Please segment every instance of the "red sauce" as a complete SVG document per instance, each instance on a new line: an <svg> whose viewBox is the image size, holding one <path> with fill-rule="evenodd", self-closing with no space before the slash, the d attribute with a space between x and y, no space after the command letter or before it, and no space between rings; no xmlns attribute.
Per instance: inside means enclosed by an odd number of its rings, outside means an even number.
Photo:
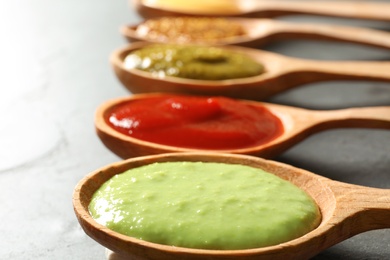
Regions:
<svg viewBox="0 0 390 260"><path fill-rule="evenodd" d="M240 101L222 97L173 96L165 95L125 102L111 109L105 119L110 126L121 133L139 139L160 144L188 148L218 150L237 149L250 147L267 143L281 135L284 130L281 121L265 107L257 105L251 105Z"/></svg>

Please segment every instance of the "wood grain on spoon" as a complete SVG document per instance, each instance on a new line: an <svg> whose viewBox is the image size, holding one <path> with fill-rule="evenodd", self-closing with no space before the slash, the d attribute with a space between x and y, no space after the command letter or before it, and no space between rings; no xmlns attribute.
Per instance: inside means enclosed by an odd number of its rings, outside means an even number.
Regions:
<svg viewBox="0 0 390 260"><path fill-rule="evenodd" d="M390 33L378 30L352 27L335 25L294 23L267 19L237 18L229 18L227 19L241 25L245 33L244 35L217 40L213 41L212 44L219 45L236 45L250 47L259 47L280 40L302 39L323 40L328 40L352 43L382 48L386 49L390 49ZM122 26L120 29L121 34L130 42L141 41L168 43L166 40L155 39L147 36L140 35L137 29L140 24L134 25ZM207 41L203 41L199 38L196 43L207 43ZM169 42L181 42L172 40Z"/></svg>
<svg viewBox="0 0 390 260"><path fill-rule="evenodd" d="M221 46L218 48L225 48L229 50L240 52L249 56L265 66L265 72L260 75L252 77L236 79L210 81L189 79L174 77L167 77L161 78L152 76L151 73L135 69L127 69L124 65L124 60L127 55L133 51L147 46L153 43L141 42L136 42L117 50L112 53L110 60L114 70L118 78L127 89L133 93L140 93L163 92L202 95L216 95L255 100L262 100L292 88L306 84L316 82L336 80L368 80L385 81L390 82L390 61L373 61L369 62L357 61L319 61L288 57L278 54L255 49L235 46Z"/></svg>
<svg viewBox="0 0 390 260"><path fill-rule="evenodd" d="M360 19L384 21L390 21L390 4L381 2L365 1L367 2L349 1L291 1L249 0L231 1L227 0L225 6L224 1L220 1L220 8L216 8L212 1L202 1L201 6L194 8L190 5L177 4L170 1L143 0L130 0L131 6L132 4L142 17L147 18L166 16L175 16L190 15L197 16L201 15L218 16L233 16L246 17L269 18L288 15L313 15L335 17L340 17L354 19Z"/></svg>
<svg viewBox="0 0 390 260"><path fill-rule="evenodd" d="M327 248L355 235L370 230L384 228L390 228L390 190L371 188L338 182L289 165L250 156L215 153L175 153L149 156L135 158L108 165L89 174L78 183L73 193L73 204L76 215L80 224L86 233L99 243L122 256L132 259L147 259L151 260L168 259L189 259L193 260L208 259L227 259L264 260L268 259L283 260L303 260L311 258ZM88 210L88 206L95 191L105 182L112 177L129 169L157 162L168 162L170 161L196 161L241 164L259 168L276 175L293 183L305 191L315 200L321 211L322 221L316 229L301 237L282 244L268 247L240 250L210 250L175 247L153 243L137 239L117 233L99 224L92 219Z"/></svg>
<svg viewBox="0 0 390 260"><path fill-rule="evenodd" d="M228 150L217 150L221 152L239 154L245 154L269 158L273 157L280 154L300 141L317 132L329 129L338 128L347 128L352 127L371 128L390 129L390 106L380 107L352 108L348 109L324 111L318 111L260 102L241 100L244 102L256 105L264 106L281 119L284 129L284 133L280 136L272 141L263 145L248 148ZM128 158L140 156L173 152L203 151L199 149L192 149L158 144L137 139L120 133L107 124L105 119L110 108L134 100L148 98L157 96L162 94L140 94L108 101L99 106L95 115L95 125L98 136L107 148L122 158Z"/></svg>

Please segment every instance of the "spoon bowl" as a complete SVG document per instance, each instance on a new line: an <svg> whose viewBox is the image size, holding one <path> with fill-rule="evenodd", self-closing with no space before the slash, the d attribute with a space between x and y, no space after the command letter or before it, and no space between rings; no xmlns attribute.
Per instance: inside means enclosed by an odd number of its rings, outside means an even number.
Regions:
<svg viewBox="0 0 390 260"><path fill-rule="evenodd" d="M337 182L304 170L280 163L250 156L215 153L175 153L149 156L130 159L109 165L93 172L82 179L76 186L73 196L73 205L76 216L85 233L102 245L119 255L131 259L239 259L297 259L301 260L310 258L327 248L359 233L370 230L390 227L390 191L386 190L365 187ZM173 162L176 161L192 161L215 162L245 165L262 169L293 183L309 194L315 201L319 207L322 217L321 223L316 229L301 237L284 243L268 247L240 250L216 250L194 249L157 244L137 239L117 233L97 223L91 216L88 210L88 206L94 193L101 185L112 177L129 169L157 162Z"/></svg>
<svg viewBox="0 0 390 260"><path fill-rule="evenodd" d="M319 1L280 1L234 0L232 1L228 0L213 2L215 1L202 1L196 5L180 4L176 1L146 0L131 0L130 3L137 11L141 16L147 19L156 17L167 16L232 16L245 17L270 18L288 15L313 15L333 17L338 17L354 19L361 19L383 21L390 21L390 6L388 3L374 2L339 1L332 2L326 1L323 2Z"/></svg>
<svg viewBox="0 0 390 260"><path fill-rule="evenodd" d="M390 129L390 106L376 107L358 108L324 111L318 111L255 101L239 100L242 102L253 105L265 107L281 120L284 130L283 134L271 141L262 145L239 149L221 150L216 150L219 152L237 154L243 154L257 156L265 158L271 158L282 153L295 144L316 132L334 128L353 127ZM182 152L200 152L205 150L178 147L159 144L134 138L119 132L108 125L105 119L113 108L122 104L136 100L145 99L167 95L155 93L153 94L145 94L133 95L129 97L119 98L108 101L99 106L95 114L95 126L97 134L105 146L118 156L125 159L133 157L165 153Z"/></svg>
<svg viewBox="0 0 390 260"><path fill-rule="evenodd" d="M329 40L359 44L387 49L390 49L390 33L372 29L368 29L344 26L340 26L320 24L309 24L285 22L276 20L233 17L223 18L240 26L243 30L245 34L232 37L216 39L212 41L197 38L196 43L211 43L214 45L236 45L248 47L260 47L273 42L281 40L301 39L324 40ZM172 37L168 38L156 37L151 38L148 34L142 33L138 30L144 23L122 26L120 29L121 34L130 42L142 41L158 43L183 43L182 38L176 38ZM184 43L192 43L190 42L184 41Z"/></svg>
<svg viewBox="0 0 390 260"><path fill-rule="evenodd" d="M200 95L226 96L230 97L246 99L261 100L270 97L286 90L306 84L316 82L335 80L365 80L390 81L390 62L386 61L380 62L335 61L320 61L310 60L288 57L274 53L250 48L235 46L218 46L222 48L247 55L264 66L265 72L259 75L251 77L225 80L200 80L166 76L162 78L153 75L152 73L136 69L127 69L124 64L124 59L132 52L152 44L145 42L136 42L113 52L110 58L111 63L115 73L120 81L127 89L133 93L146 93L161 92Z"/></svg>

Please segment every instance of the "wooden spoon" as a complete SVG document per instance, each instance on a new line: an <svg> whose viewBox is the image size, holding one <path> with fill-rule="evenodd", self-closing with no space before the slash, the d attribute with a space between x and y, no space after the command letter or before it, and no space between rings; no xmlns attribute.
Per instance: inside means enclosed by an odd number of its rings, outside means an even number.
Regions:
<svg viewBox="0 0 390 260"><path fill-rule="evenodd" d="M144 42L135 42L124 48L119 49L113 52L110 59L114 70L117 76L124 86L133 93L169 92L174 93L205 95L216 95L247 99L260 100L267 98L289 89L309 83L315 82L335 80L367 80L390 81L390 61L379 62L337 61L322 61L308 60L284 56L277 54L260 50L235 46L221 46L219 47L246 54L265 66L265 72L257 76L238 79L222 80L210 81L212 80L198 80L173 77L166 77L162 78L154 77L151 73L135 69L127 69L124 65L124 60L129 53L138 49L142 48L151 44Z"/></svg>
<svg viewBox="0 0 390 260"><path fill-rule="evenodd" d="M273 104L241 100L241 102L265 107L281 119L284 129L284 133L280 136L272 141L263 145L248 148L228 150L218 150L219 152L254 155L266 158L270 158L281 153L312 134L321 131L334 128L354 127L367 128L377 128L390 129L390 106L377 107L355 108L326 111L317 111ZM184 148L158 144L137 139L123 134L115 130L106 123L105 119L113 107L133 100L146 99L165 94L141 94L128 97L114 99L106 102L99 106L95 115L95 126L98 135L107 148L122 158L129 158L139 156L155 154L175 152L204 151L204 150Z"/></svg>
<svg viewBox="0 0 390 260"><path fill-rule="evenodd" d="M192 259L247 259L300 260L309 259L325 249L359 233L375 229L390 228L390 190L364 187L335 181L298 168L281 163L249 156L215 153L176 153L150 156L131 159L109 165L89 174L78 183L73 194L73 204L76 215L81 226L88 235L102 245L117 253L125 259ZM241 250L215 250L193 249L163 245L140 240L117 233L97 223L89 214L88 206L95 191L105 182L113 176L129 169L157 162L166 162L168 161L192 161L217 162L246 165L263 169L293 183L308 193L316 201L322 215L322 220L319 226L311 232L299 238L278 245L260 248Z"/></svg>
<svg viewBox="0 0 390 260"><path fill-rule="evenodd" d="M390 49L390 33L377 30L352 27L318 24L311 24L293 23L267 19L239 18L227 18L228 20L241 25L245 33L244 35L216 40L211 43L215 45L235 45L251 47L261 47L274 41L283 40L299 39L328 40L361 44L369 46L378 47L386 49ZM130 42L141 41L167 43L168 41L162 38L157 39L142 35L136 30L140 24L123 26L120 29L121 34ZM179 43L179 40L172 38L169 41ZM210 43L201 39L196 43Z"/></svg>
<svg viewBox="0 0 390 260"><path fill-rule="evenodd" d="M366 1L368 2L346 1L317 1L313 2L309 1L292 1L242 0L224 1L227 3L222 3L217 6L211 1L204 1L200 4L195 5L187 4L186 5L174 3L153 0L132 0L131 3L142 17L147 18L166 16L181 16L185 15L202 16L233 16L246 17L269 18L288 15L312 15L349 18L354 19L360 19L384 21L390 21L390 4L386 3Z"/></svg>

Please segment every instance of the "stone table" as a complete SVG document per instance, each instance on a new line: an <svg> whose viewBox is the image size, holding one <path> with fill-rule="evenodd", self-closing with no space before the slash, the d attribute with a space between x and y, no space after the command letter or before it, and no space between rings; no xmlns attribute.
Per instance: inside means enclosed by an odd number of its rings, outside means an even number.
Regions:
<svg viewBox="0 0 390 260"><path fill-rule="evenodd" d="M85 0L81 1L16 0L0 2L0 25L2 38L0 52L0 106L2 113L0 125L0 259L105 259L104 248L87 236L80 227L75 217L72 206L73 188L80 179L91 171L120 159L103 146L94 131L93 115L97 106L108 99L131 94L118 82L108 62L108 57L114 49L124 46L127 42L119 35L119 28L122 24L141 22L141 17L124 1ZM339 181L381 188L390 188L390 130L336 129L314 134L275 159ZM378 82L328 82L302 86L278 95L266 101L318 110L363 106L390 105L390 84ZM390 51L356 45L325 42L291 40L266 46L265 49L295 57L326 60L390 60ZM332 247L313 258L317 260L334 259L390 259L390 230L378 230L363 233ZM323 22L390 30L390 23L323 18L306 16L281 18L295 22Z"/></svg>

